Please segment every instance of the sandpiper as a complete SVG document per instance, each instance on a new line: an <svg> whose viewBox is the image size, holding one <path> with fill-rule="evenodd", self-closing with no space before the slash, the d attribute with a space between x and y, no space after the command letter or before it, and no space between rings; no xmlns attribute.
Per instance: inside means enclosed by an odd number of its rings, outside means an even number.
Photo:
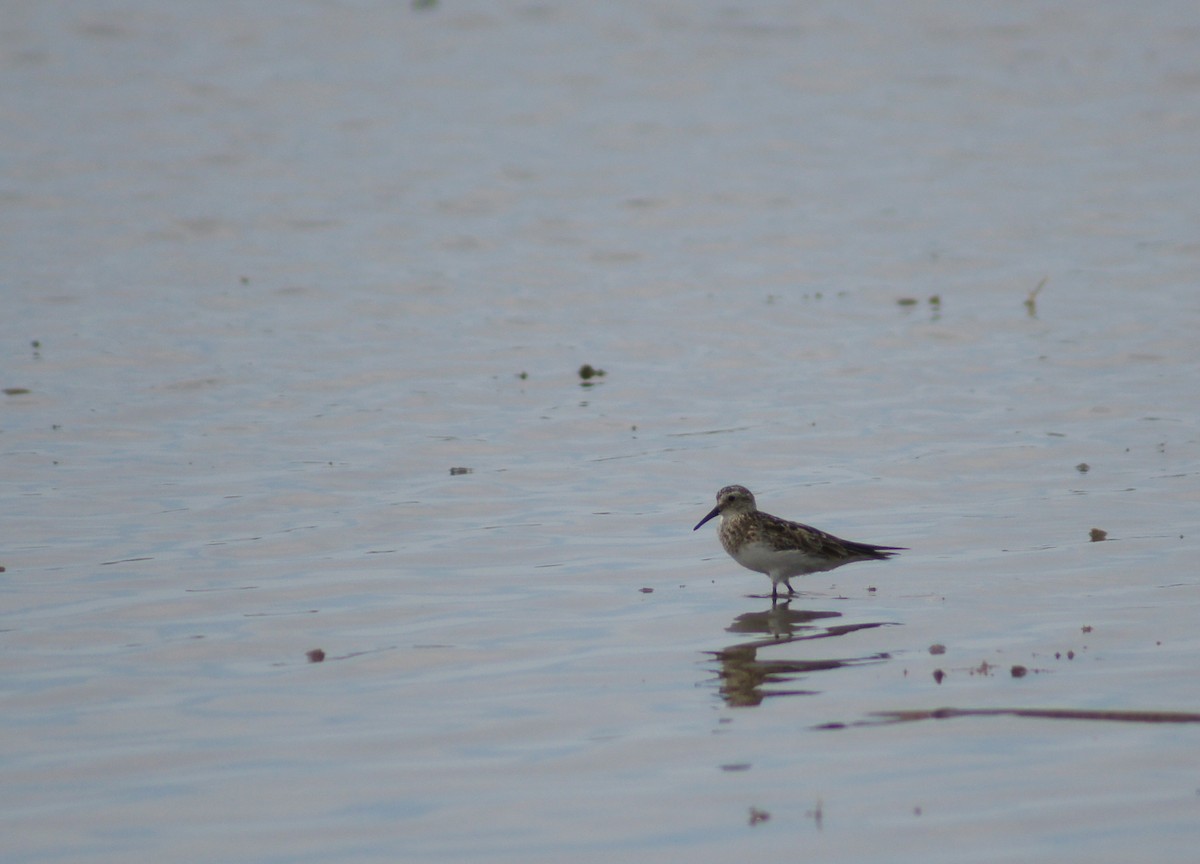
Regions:
<svg viewBox="0 0 1200 864"><path fill-rule="evenodd" d="M744 486L732 485L722 488L717 494L717 504L692 530L696 530L715 517L720 516L718 536L726 552L743 567L768 575L772 581L772 601L778 600L778 586L782 581L791 595L796 593L789 581L792 576L827 571L857 561L886 559L906 548L874 545L844 540L812 527L780 518L758 510L753 494Z"/></svg>

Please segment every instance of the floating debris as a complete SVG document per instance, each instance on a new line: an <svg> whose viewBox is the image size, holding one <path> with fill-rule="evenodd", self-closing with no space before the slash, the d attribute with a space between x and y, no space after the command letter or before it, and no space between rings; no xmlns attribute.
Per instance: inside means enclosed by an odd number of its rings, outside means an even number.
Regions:
<svg viewBox="0 0 1200 864"><path fill-rule="evenodd" d="M1030 291L1024 302L1029 318L1036 318L1037 314L1037 298L1041 291L1048 281L1048 277L1041 280L1035 288Z"/></svg>
<svg viewBox="0 0 1200 864"><path fill-rule="evenodd" d="M1075 466L1076 470L1080 473L1087 473L1090 469L1091 466L1085 462L1081 462Z"/></svg>
<svg viewBox="0 0 1200 864"><path fill-rule="evenodd" d="M1094 528L1089 531L1090 540L1093 542L1098 542L1106 540L1108 535L1106 530Z"/></svg>
<svg viewBox="0 0 1200 864"><path fill-rule="evenodd" d="M819 831L822 829L823 821L823 801L819 798L814 809L806 811L805 815L809 818L813 819L816 827Z"/></svg>
<svg viewBox="0 0 1200 864"><path fill-rule="evenodd" d="M1021 678L1025 676L1028 671L1027 667L1018 664L1011 667L1010 673L1013 678Z"/></svg>
<svg viewBox="0 0 1200 864"><path fill-rule="evenodd" d="M944 644L939 643L935 643L930 646L928 650L931 655L940 655L945 654L946 648Z"/></svg>
<svg viewBox="0 0 1200 864"><path fill-rule="evenodd" d="M654 589L650 587L644 587L639 589L640 593L648 594L654 592Z"/></svg>
<svg viewBox="0 0 1200 864"><path fill-rule="evenodd" d="M455 476L469 474L473 473L474 469L472 468L459 466L461 467L452 467L448 470L451 476Z"/></svg>
<svg viewBox="0 0 1200 864"><path fill-rule="evenodd" d="M578 373L579 377L585 382L589 381L593 378L599 377L603 377L607 374L605 370L594 367L590 364L585 363L579 368Z"/></svg>
<svg viewBox="0 0 1200 864"><path fill-rule="evenodd" d="M317 649L313 649L306 652L306 656L310 663L319 663L324 661L326 656L324 651L318 648Z"/></svg>
<svg viewBox="0 0 1200 864"><path fill-rule="evenodd" d="M927 301L931 316L931 321L938 321L941 317L941 309L942 301L940 295L935 294L928 297ZM921 303L918 298L910 296L904 296L896 299L896 304L906 312L909 312L917 307Z"/></svg>
<svg viewBox="0 0 1200 864"><path fill-rule="evenodd" d="M772 818L770 813L753 806L749 807L749 816L748 825L755 826Z"/></svg>
<svg viewBox="0 0 1200 864"><path fill-rule="evenodd" d="M936 683L940 685L946 676L946 673L941 669L939 668L934 670L933 677Z"/></svg>
<svg viewBox="0 0 1200 864"><path fill-rule="evenodd" d="M12 396L15 395L24 395L32 393L30 389L23 387L9 387L3 389L4 394Z"/></svg>

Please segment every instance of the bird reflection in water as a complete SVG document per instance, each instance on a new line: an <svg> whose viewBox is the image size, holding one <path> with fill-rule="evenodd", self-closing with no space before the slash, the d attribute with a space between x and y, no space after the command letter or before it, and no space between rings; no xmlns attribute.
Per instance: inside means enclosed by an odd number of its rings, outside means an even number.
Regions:
<svg viewBox="0 0 1200 864"><path fill-rule="evenodd" d="M884 661L891 658L886 652L863 657L813 660L758 659L759 649L791 643L830 638L862 630L884 626L887 622L834 625L813 623L842 616L839 612L808 610L791 610L785 601L764 611L739 615L728 628L728 632L740 634L762 634L762 638L735 644L718 651L710 652L719 662L720 695L732 707L750 707L760 704L767 696L812 695L820 691L801 689L781 689L774 686L791 682L797 677L809 673Z"/></svg>

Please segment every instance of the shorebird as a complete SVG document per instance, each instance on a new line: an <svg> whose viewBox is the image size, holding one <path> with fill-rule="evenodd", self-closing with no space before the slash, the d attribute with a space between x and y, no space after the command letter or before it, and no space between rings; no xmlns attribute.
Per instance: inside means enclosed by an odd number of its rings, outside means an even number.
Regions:
<svg viewBox="0 0 1200 864"><path fill-rule="evenodd" d="M713 518L720 516L718 536L726 552L743 567L768 575L772 581L772 601L778 601L778 584L783 583L791 596L797 593L790 583L790 577L831 570L856 561L887 559L906 548L874 545L845 540L810 526L780 518L758 510L754 495L740 484L723 487L717 494L717 504L692 530L697 530Z"/></svg>

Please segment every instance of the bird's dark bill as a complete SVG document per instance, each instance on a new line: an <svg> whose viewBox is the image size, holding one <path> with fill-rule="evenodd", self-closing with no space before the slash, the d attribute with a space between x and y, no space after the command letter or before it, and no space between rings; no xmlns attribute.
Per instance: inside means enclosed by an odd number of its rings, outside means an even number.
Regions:
<svg viewBox="0 0 1200 864"><path fill-rule="evenodd" d="M718 505L710 512L695 526L693 530L697 530L706 523L715 517L720 514L720 508Z"/></svg>

